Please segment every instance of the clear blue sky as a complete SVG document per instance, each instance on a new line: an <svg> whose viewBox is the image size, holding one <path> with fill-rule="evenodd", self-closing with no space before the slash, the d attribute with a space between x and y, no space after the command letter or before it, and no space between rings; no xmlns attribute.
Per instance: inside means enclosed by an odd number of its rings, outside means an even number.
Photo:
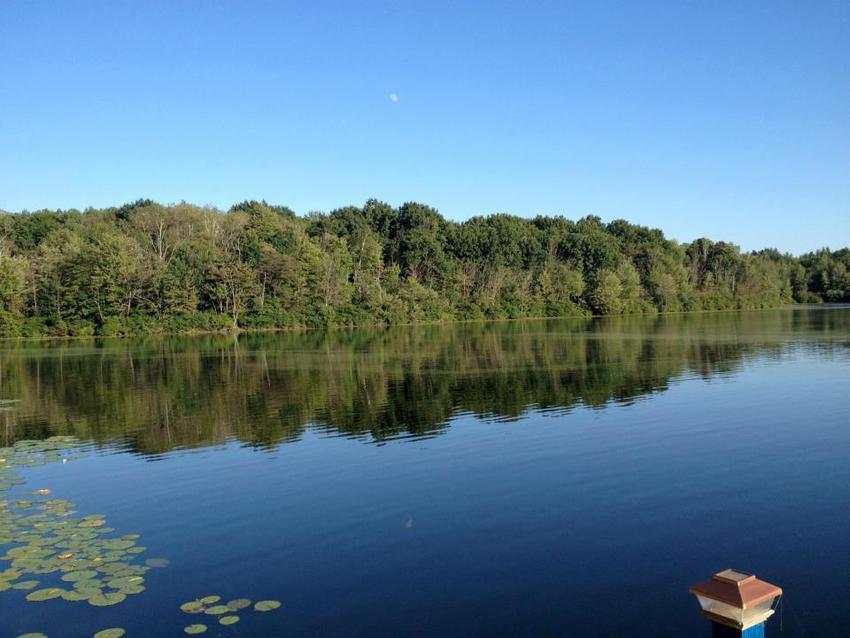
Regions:
<svg viewBox="0 0 850 638"><path fill-rule="evenodd" d="M454 220L491 212L563 214L573 219L590 213L658 227L679 241L704 236L735 241L746 250L771 245L796 253L827 245L850 245L850 1L571 2L303 1L297 2L0 0L0 208L11 210L114 205L146 196L165 203L183 200L223 207L250 197L285 204L302 213L380 198L396 205L411 199L431 204Z"/></svg>

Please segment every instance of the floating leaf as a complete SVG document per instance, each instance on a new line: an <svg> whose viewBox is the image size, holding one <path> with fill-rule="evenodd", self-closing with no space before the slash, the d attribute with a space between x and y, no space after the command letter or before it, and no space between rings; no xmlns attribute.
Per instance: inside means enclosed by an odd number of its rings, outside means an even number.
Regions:
<svg viewBox="0 0 850 638"><path fill-rule="evenodd" d="M79 571L75 571L64 574L61 578L63 581L70 582L74 582L90 580L98 576L98 572L91 570L81 570Z"/></svg>
<svg viewBox="0 0 850 638"><path fill-rule="evenodd" d="M233 611L237 611L241 609L249 607L251 604L251 600L247 599L236 599L227 603L227 607Z"/></svg>
<svg viewBox="0 0 850 638"><path fill-rule="evenodd" d="M111 628L102 630L94 634L93 638L120 638L125 635L126 631L122 628Z"/></svg>
<svg viewBox="0 0 850 638"><path fill-rule="evenodd" d="M205 609L205 613L211 615L219 615L227 613L232 610L228 606L224 605L217 605Z"/></svg>
<svg viewBox="0 0 850 638"><path fill-rule="evenodd" d="M170 563L169 559L159 558L150 558L145 561L145 564L150 567L157 568L163 568L167 567Z"/></svg>
<svg viewBox="0 0 850 638"><path fill-rule="evenodd" d="M110 579L107 584L111 587L118 589L127 586L135 586L142 585L145 581L143 577L139 576L127 576L123 577L118 577Z"/></svg>
<svg viewBox="0 0 850 638"><path fill-rule="evenodd" d="M186 613L199 613L204 610L204 606L202 602L197 600L184 603L180 605L180 610Z"/></svg>
<svg viewBox="0 0 850 638"><path fill-rule="evenodd" d="M261 612L265 612L277 609L281 606L281 602L274 600L265 600L257 602L254 606L254 610Z"/></svg>
<svg viewBox="0 0 850 638"><path fill-rule="evenodd" d="M75 587L74 591L85 599L100 595L102 593L100 587L83 587L77 588Z"/></svg>
<svg viewBox="0 0 850 638"><path fill-rule="evenodd" d="M27 601L39 602L54 599L60 597L64 591L62 588L46 588L29 593L26 597Z"/></svg>
<svg viewBox="0 0 850 638"><path fill-rule="evenodd" d="M17 637L18 638L48 638L46 634L40 633L26 633L28 634L23 634Z"/></svg>
<svg viewBox="0 0 850 638"><path fill-rule="evenodd" d="M126 598L125 594L118 592L114 592L112 593L102 593L92 596L88 600L89 604L100 607L114 605L123 602Z"/></svg>
<svg viewBox="0 0 850 638"><path fill-rule="evenodd" d="M40 582L36 580L29 580L27 581L23 581L16 583L12 585L13 588L19 590L30 590L35 588Z"/></svg>
<svg viewBox="0 0 850 638"><path fill-rule="evenodd" d="M77 602L85 600L90 597L91 594L81 590L73 589L75 590L67 590L62 592L61 596L64 600L73 602ZM95 591L99 593L100 589Z"/></svg>
<svg viewBox="0 0 850 638"><path fill-rule="evenodd" d="M216 595L211 595L199 599L199 601L205 605L213 604L221 600L221 597Z"/></svg>
<svg viewBox="0 0 850 638"><path fill-rule="evenodd" d="M33 493L37 495L49 495L51 492L51 490L46 488L42 488L42 489L35 490Z"/></svg>
<svg viewBox="0 0 850 638"><path fill-rule="evenodd" d="M219 619L219 623L222 625L231 625L236 623L240 620L239 616L233 615L227 615L229 616L224 616Z"/></svg>
<svg viewBox="0 0 850 638"><path fill-rule="evenodd" d="M207 629L207 626L203 624L193 624L184 628L184 632L191 635L204 633Z"/></svg>

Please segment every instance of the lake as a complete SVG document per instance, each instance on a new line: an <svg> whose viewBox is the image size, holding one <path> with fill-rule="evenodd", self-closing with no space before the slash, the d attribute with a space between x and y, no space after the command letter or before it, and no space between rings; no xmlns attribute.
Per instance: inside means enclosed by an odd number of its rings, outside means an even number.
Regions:
<svg viewBox="0 0 850 638"><path fill-rule="evenodd" d="M0 468L0 632L4 637L40 631L51 638L88 637L105 628L124 627L128 637L184 636L184 626L206 624L205 636L243 637L298 636L710 636L688 586L728 566L750 571L785 588L782 612L768 623L769 636L847 636L850 632L850 306L752 312L463 324L352 331L38 343L0 342ZM210 595L205 608L222 614L186 613L179 606ZM250 599L252 606L214 609L235 599ZM253 602L280 601L278 609L256 611Z"/></svg>

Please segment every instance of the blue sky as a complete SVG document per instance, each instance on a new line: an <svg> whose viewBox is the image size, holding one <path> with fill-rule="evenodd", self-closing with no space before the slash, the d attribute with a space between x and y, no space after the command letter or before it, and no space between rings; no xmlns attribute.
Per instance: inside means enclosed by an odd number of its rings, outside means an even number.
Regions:
<svg viewBox="0 0 850 638"><path fill-rule="evenodd" d="M0 0L0 208L10 210L114 205L146 196L165 203L183 200L223 207L250 197L285 204L302 213L380 198L396 205L409 200L427 202L454 220L487 213L597 215L661 228L679 241L704 236L734 241L747 250L772 245L794 253L850 243L850 2L809 1L471 2L370 2L76 1Z"/></svg>

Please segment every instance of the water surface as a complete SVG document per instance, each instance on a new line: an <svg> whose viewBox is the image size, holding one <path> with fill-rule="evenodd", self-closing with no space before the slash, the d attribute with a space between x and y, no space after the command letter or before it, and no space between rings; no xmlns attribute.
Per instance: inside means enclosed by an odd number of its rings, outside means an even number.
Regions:
<svg viewBox="0 0 850 638"><path fill-rule="evenodd" d="M770 636L846 636L850 536L850 307L823 307L641 318L507 322L328 333L0 344L0 398L18 402L0 405L0 447L58 436L72 437L78 447L38 465L14 468L20 484L5 485L0 501L66 499L75 503L75 517L102 513L113 537L138 533L136 565L154 556L171 564L144 572L144 591L106 608L59 599L30 603L25 590L0 591L0 632L4 636L40 631L54 638L85 637L107 627L124 627L131 636L182 636L185 624L205 622L208 636L448 636L541 635L658 637L710 635L686 587L726 566L754 572L786 589L783 617L770 621ZM179 611L179 604L207 594L283 602L274 612L239 611L240 623L229 627ZM39 587L66 586L61 571L38 575ZM22 543L0 544L0 555Z"/></svg>

